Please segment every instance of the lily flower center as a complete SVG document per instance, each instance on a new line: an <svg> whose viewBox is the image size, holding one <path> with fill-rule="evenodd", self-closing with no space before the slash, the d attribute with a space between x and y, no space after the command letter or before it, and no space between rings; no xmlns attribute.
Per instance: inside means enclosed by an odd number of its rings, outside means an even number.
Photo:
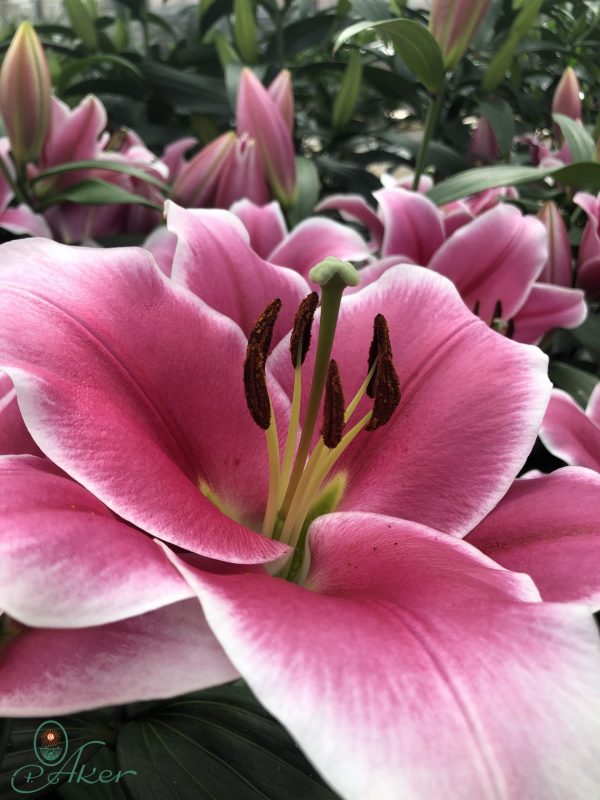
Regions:
<svg viewBox="0 0 600 800"><path fill-rule="evenodd" d="M335 509L344 491L346 479L343 472L331 477L334 468L343 454L361 432L375 430L388 422L400 402L400 388L398 376L394 366L387 322L381 313L375 316L365 379L352 399L346 406L339 367L331 355L343 291L348 286L358 284L358 273L351 264L330 257L312 269L309 278L322 286L320 323L314 365L305 409L301 408L303 365L310 347L313 318L319 302L318 294L312 293L303 300L295 316L290 342L291 365L294 372L294 384L289 425L281 459L277 428L266 380L266 365L274 329L281 306L280 299L274 299L259 317L249 336L244 367L244 386L247 405L253 420L265 433L269 465L269 490L262 530L263 535L283 542L294 548L294 555L281 574L293 581L302 564L308 527L314 517ZM371 409L351 425L360 401L366 396L374 400ZM318 440L313 444L315 428L321 407L323 411L323 423Z"/></svg>

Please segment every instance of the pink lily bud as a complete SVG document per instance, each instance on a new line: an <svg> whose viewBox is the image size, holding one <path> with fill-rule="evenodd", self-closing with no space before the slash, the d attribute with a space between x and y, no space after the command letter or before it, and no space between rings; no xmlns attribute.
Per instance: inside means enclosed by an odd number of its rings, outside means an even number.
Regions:
<svg viewBox="0 0 600 800"><path fill-rule="evenodd" d="M469 147L469 154L471 161L475 162L490 163L497 161L500 157L500 149L492 126L486 117L481 117L472 135Z"/></svg>
<svg viewBox="0 0 600 800"><path fill-rule="evenodd" d="M181 205L189 207L206 207L211 203L218 184L222 169L233 146L236 138L234 133L231 131L222 135L200 150L180 172L171 190L171 198Z"/></svg>
<svg viewBox="0 0 600 800"><path fill-rule="evenodd" d="M32 25L22 21L5 55L0 74L0 109L11 145L11 151L16 163L22 165L37 158L41 151L50 121L50 104L51 82L47 60L42 46Z"/></svg>
<svg viewBox="0 0 600 800"><path fill-rule="evenodd" d="M542 207L538 216L546 228L548 240L548 257L538 280L560 286L572 287L572 268L571 249L566 226L556 204L552 201L548 201Z"/></svg>
<svg viewBox="0 0 600 800"><path fill-rule="evenodd" d="M445 67L449 70L462 58L491 4L491 0L433 0L430 13L429 28L441 49Z"/></svg>
<svg viewBox="0 0 600 800"><path fill-rule="evenodd" d="M292 89L291 76L289 70L285 69L279 72L268 88L268 94L280 110L285 121L290 131L293 131L294 121L294 98Z"/></svg>
<svg viewBox="0 0 600 800"><path fill-rule="evenodd" d="M580 120L582 116L582 105L580 97L580 86L576 75L573 69L569 66L564 71L554 93L552 104L552 113L559 113L576 120Z"/></svg>
<svg viewBox="0 0 600 800"><path fill-rule="evenodd" d="M293 204L296 192L296 171L294 146L289 127L284 115L257 77L246 67L242 72L237 99L236 117L238 134L247 132L255 141L264 166L268 181L277 199L285 206Z"/></svg>
<svg viewBox="0 0 600 800"><path fill-rule="evenodd" d="M245 198L258 205L267 204L270 198L263 164L256 146L256 142L245 133L237 138L233 147L229 150L227 158L220 172L220 176L214 205L219 208L229 208L235 201Z"/></svg>

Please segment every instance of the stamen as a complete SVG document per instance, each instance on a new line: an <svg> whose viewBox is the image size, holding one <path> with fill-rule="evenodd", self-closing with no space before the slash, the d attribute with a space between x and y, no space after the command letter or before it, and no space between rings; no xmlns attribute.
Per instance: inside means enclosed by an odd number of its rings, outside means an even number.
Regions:
<svg viewBox="0 0 600 800"><path fill-rule="evenodd" d="M290 342L290 351L293 369L303 364L310 346L312 327L315 312L319 302L319 298L317 293L313 292L306 297L300 305L294 319L293 327Z"/></svg>
<svg viewBox="0 0 600 800"><path fill-rule="evenodd" d="M324 443L327 448L332 449L338 445L341 439L345 420L345 404L340 374L336 361L331 359L328 370L325 387L324 405L322 434Z"/></svg>
<svg viewBox="0 0 600 800"><path fill-rule="evenodd" d="M383 315L377 314L374 320L374 331L369 353L369 369L371 370L377 358L375 372L367 388L367 394L375 400L371 418L365 430L372 431L387 423L400 402L401 396L399 379L393 361L388 325Z"/></svg>
<svg viewBox="0 0 600 800"><path fill-rule="evenodd" d="M514 339L515 327L514 319L512 318L507 321L506 325L505 336L509 339Z"/></svg>
<svg viewBox="0 0 600 800"><path fill-rule="evenodd" d="M491 325L493 326L495 320L502 320L502 302L499 300L497 300L493 310Z"/></svg>
<svg viewBox="0 0 600 800"><path fill-rule="evenodd" d="M475 303L473 309L473 313L475 316L479 316L480 305L480 301L478 298Z"/></svg>
<svg viewBox="0 0 600 800"><path fill-rule="evenodd" d="M256 424L265 431L269 429L271 418L271 408L266 381L266 359L268 354L277 317L281 308L281 303L280 299L275 299L267 307L258 319L249 336L244 365L244 386L247 405L251 415Z"/></svg>

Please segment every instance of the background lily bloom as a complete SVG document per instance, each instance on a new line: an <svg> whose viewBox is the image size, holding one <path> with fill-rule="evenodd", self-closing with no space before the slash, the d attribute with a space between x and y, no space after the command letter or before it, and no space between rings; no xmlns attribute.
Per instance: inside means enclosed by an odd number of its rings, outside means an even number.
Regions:
<svg viewBox="0 0 600 800"><path fill-rule="evenodd" d="M236 109L236 125L239 134L247 133L255 140L262 159L267 177L276 198L285 206L293 203L296 191L296 178L295 155L291 129L293 118L293 107L291 103L291 85L285 77L276 80L275 87L269 92L249 68L244 68L240 79Z"/></svg>
<svg viewBox="0 0 600 800"><path fill-rule="evenodd" d="M600 298L600 198L585 192L577 192L572 200L586 212L588 221L584 229L579 248L577 278L577 283L595 298Z"/></svg>
<svg viewBox="0 0 600 800"><path fill-rule="evenodd" d="M598 384L590 396L585 412L566 392L557 389L553 391L540 432L540 437L548 450L566 463L590 468L600 472L600 384Z"/></svg>
<svg viewBox="0 0 600 800"><path fill-rule="evenodd" d="M569 288L540 282L548 257L547 235L540 221L531 216L524 216L515 206L497 205L469 222L467 215L458 210L448 229L442 211L423 195L400 188L379 190L375 195L379 205L378 216L383 229L379 259L362 270L362 285L380 275L393 264L411 262L425 266L450 278L458 289L466 304L485 320L493 320L499 307L501 320L514 326L514 338L525 343L538 343L545 333L557 327L576 328L585 318L587 311L582 292ZM346 208L341 196L320 206L321 209L338 207L347 214L355 213L356 200L352 199L352 209ZM367 224L372 217L363 216Z"/></svg>

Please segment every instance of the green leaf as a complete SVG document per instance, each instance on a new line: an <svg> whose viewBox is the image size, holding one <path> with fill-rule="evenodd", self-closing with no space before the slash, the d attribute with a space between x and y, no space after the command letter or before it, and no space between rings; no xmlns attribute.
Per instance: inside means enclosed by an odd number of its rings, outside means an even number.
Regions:
<svg viewBox="0 0 600 800"><path fill-rule="evenodd" d="M497 187L518 185L540 181L547 177L551 177L557 182L575 188L596 191L600 190L600 163L580 162L564 166L541 169L536 167L514 166L497 166L474 168L453 176L434 187L428 194L429 198L439 206L484 190Z"/></svg>
<svg viewBox="0 0 600 800"><path fill-rule="evenodd" d="M64 163L40 172L31 179L31 183L43 180L55 175L82 169L94 169L112 171L130 175L158 187L163 191L167 191L169 187L164 182L142 169L121 162L117 162L98 160L87 160Z"/></svg>
<svg viewBox="0 0 600 800"><path fill-rule="evenodd" d="M324 42L328 37L337 20L337 15L330 13L313 14L310 18L296 20L283 28L283 50L286 60L290 61L303 51L317 46L322 51ZM274 34L267 50L261 60L265 63L277 61L278 53L277 36Z"/></svg>
<svg viewBox="0 0 600 800"><path fill-rule="evenodd" d="M311 214L318 199L320 186L319 174L314 160L303 157L296 157L297 185L297 198L295 203L289 211L288 216L290 224L294 226Z"/></svg>
<svg viewBox="0 0 600 800"><path fill-rule="evenodd" d="M351 54L338 92L334 102L331 119L334 130L338 131L344 128L351 118L354 112L361 84L362 72L362 59L360 53L354 49Z"/></svg>
<svg viewBox="0 0 600 800"><path fill-rule="evenodd" d="M168 102L180 113L196 113L219 114L229 118L230 112L223 80L197 75L170 67L164 64L148 61L140 65L147 82L158 91L164 99Z"/></svg>
<svg viewBox="0 0 600 800"><path fill-rule="evenodd" d="M252 0L234 0L234 21L233 26L235 43L242 58L246 64L255 64L258 58L258 39L254 8Z"/></svg>
<svg viewBox="0 0 600 800"><path fill-rule="evenodd" d="M507 101L501 98L496 98L493 100L488 100L481 102L479 108L481 116L486 117L492 127L502 155L505 156L510 152L515 132L515 126L514 113L511 107Z"/></svg>
<svg viewBox="0 0 600 800"><path fill-rule="evenodd" d="M558 113L553 113L553 119L558 125L567 143L574 162L593 161L595 152L595 143L583 125L568 117Z"/></svg>
<svg viewBox="0 0 600 800"><path fill-rule="evenodd" d="M585 321L578 327L567 332L582 346L589 351L594 354L600 355L600 313L595 313L590 311Z"/></svg>
<svg viewBox="0 0 600 800"><path fill-rule="evenodd" d="M126 58L115 54L109 54L105 53L90 56L73 61L63 66L58 80L59 92L64 92L73 78L82 73L106 64L115 66L122 70L127 76L129 81L133 78L138 86L143 82L143 75L139 68Z"/></svg>
<svg viewBox="0 0 600 800"><path fill-rule="evenodd" d="M146 198L132 193L118 186L99 179L88 179L74 185L57 194L45 199L44 204L45 208L58 203L67 202L89 205L138 204L152 208L161 212L163 207Z"/></svg>
<svg viewBox="0 0 600 800"><path fill-rule="evenodd" d="M563 390L570 394L584 409L592 392L596 386L600 381L598 377L568 364L560 362L552 362L549 367L549 376L555 387Z"/></svg>
<svg viewBox="0 0 600 800"><path fill-rule="evenodd" d="M368 30L380 33L391 40L397 55L401 57L417 77L430 92L437 93L444 85L445 73L441 51L435 39L426 27L411 20L397 19L375 22L365 21L356 23L347 28L339 34L335 43L334 51L351 38L358 34Z"/></svg>
<svg viewBox="0 0 600 800"><path fill-rule="evenodd" d="M94 24L94 20L86 6L79 0L64 0L64 6L70 22L73 29L82 42L85 48L90 52L95 52L98 48L98 43L97 32Z"/></svg>
<svg viewBox="0 0 600 800"><path fill-rule="evenodd" d="M127 800L120 782L77 783L71 782L63 784L58 791L59 796L65 800ZM101 747L86 763L86 773L96 776L101 772L107 770L115 775L120 771L115 752L107 747ZM95 774L91 771L95 769Z"/></svg>
<svg viewBox="0 0 600 800"><path fill-rule="evenodd" d="M391 16L389 5L386 0L351 0L351 6L358 16L365 20L379 21Z"/></svg>
<svg viewBox="0 0 600 800"><path fill-rule="evenodd" d="M238 683L212 689L165 703L158 708L150 709L122 728L117 743L117 757L122 769L136 770L138 775L123 777L124 790L132 800L283 800L336 800L336 795L323 784L287 733L255 700L244 685Z"/></svg>
<svg viewBox="0 0 600 800"><path fill-rule="evenodd" d="M522 6L511 27L507 38L490 62L482 83L483 90L488 92L494 89L500 84L511 65L518 45L536 19L542 6L543 0L528 0Z"/></svg>

